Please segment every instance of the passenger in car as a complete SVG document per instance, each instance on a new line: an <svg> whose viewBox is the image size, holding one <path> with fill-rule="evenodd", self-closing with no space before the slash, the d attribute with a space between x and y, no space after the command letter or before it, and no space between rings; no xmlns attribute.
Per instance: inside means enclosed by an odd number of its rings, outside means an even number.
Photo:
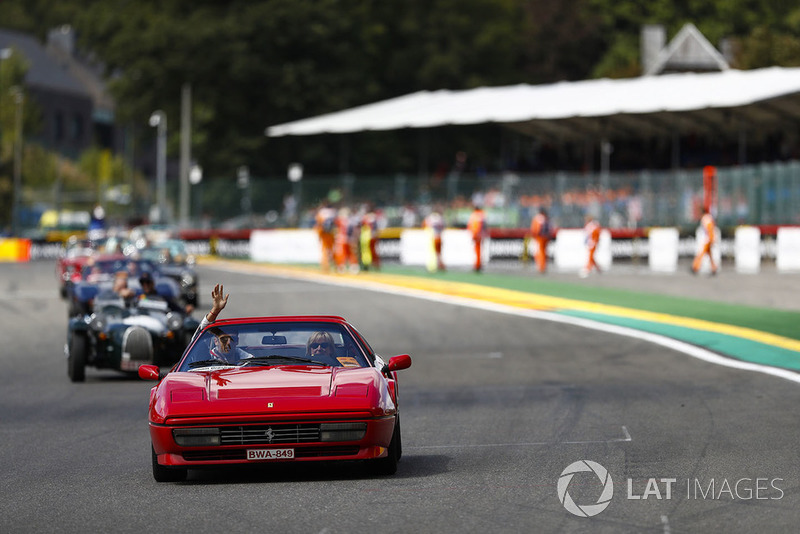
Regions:
<svg viewBox="0 0 800 534"><path fill-rule="evenodd" d="M124 299L127 305L132 300L135 295L135 291L128 286L128 273L125 271L119 271L114 274L114 277L112 287L112 291L120 297Z"/></svg>
<svg viewBox="0 0 800 534"><path fill-rule="evenodd" d="M334 356L334 343L332 335L328 332L324 331L319 331L313 333L309 338L306 345L306 355L311 357L318 356Z"/></svg>

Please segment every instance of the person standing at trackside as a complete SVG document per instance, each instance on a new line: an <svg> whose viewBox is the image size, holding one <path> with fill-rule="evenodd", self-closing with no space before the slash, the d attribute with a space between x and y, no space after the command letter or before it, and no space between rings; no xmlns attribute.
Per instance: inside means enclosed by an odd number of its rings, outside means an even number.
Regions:
<svg viewBox="0 0 800 534"><path fill-rule="evenodd" d="M423 228L429 231L431 234L433 250L433 257L428 263L428 270L432 272L436 270L443 271L446 269L442 259L442 236L445 225L444 219L442 215L439 211L438 207L434 207L434 209L427 215L423 221Z"/></svg>
<svg viewBox="0 0 800 534"><path fill-rule="evenodd" d="M381 260L377 248L379 236L379 222L377 213L371 206L367 206L365 212L361 218L360 235L361 262L363 267L367 269L373 268L379 270L381 266Z"/></svg>
<svg viewBox="0 0 800 534"><path fill-rule="evenodd" d="M354 249L355 230L356 220L352 215L349 208L343 206L339 211L338 215L335 220L336 228L336 234L334 240L334 257L338 272L342 273L349 271L356 274L359 270L358 258Z"/></svg>
<svg viewBox="0 0 800 534"><path fill-rule="evenodd" d="M380 234L383 225L381 215L379 211L371 207L367 215L367 221L370 230L369 243L369 248L373 266L376 270L381 268L381 258L378 249Z"/></svg>
<svg viewBox="0 0 800 534"><path fill-rule="evenodd" d="M327 201L324 201L321 206L316 215L315 227L320 241L321 249L321 256L320 265L322 270L326 272L330 270L331 263L333 259L334 244L334 240L336 228L336 211L329 205Z"/></svg>
<svg viewBox="0 0 800 534"><path fill-rule="evenodd" d="M473 242L475 254L474 272L481 272L482 268L482 248L483 240L487 237L488 233L485 214L482 208L479 204L474 204L473 211L470 216L467 224L467 228L471 235Z"/></svg>
<svg viewBox="0 0 800 534"><path fill-rule="evenodd" d="M717 274L718 267L713 259L712 248L714 244L716 235L716 225L714 219L709 210L706 207L700 220L700 225L703 235L701 247L694 259L692 266L692 273L697 274L702 264L703 258L706 254L710 261L712 276Z"/></svg>
<svg viewBox="0 0 800 534"><path fill-rule="evenodd" d="M595 260L595 255L601 232L601 226L597 220L591 215L586 215L585 219L586 223L584 227L585 238L585 242L588 254L587 262L585 267L580 272L580 277L587 277L594 268L599 274L601 271Z"/></svg>
<svg viewBox="0 0 800 534"><path fill-rule="evenodd" d="M535 259L539 272L543 274L546 270L547 255L546 251L547 245L552 237L552 232L549 217L546 209L540 208L539 212L532 220L530 230L531 236L537 245L537 249L535 253Z"/></svg>

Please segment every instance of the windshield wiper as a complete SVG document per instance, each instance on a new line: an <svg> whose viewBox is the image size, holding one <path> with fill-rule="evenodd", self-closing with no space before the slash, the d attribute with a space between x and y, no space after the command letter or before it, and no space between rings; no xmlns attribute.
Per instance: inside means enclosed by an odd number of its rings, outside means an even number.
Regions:
<svg viewBox="0 0 800 534"><path fill-rule="evenodd" d="M272 354L274 355L263 356L248 358L244 358L239 361L240 365L247 365L251 363L269 363L274 360L283 360L293 362L312 364L325 366L329 366L329 364L306 358Z"/></svg>
<svg viewBox="0 0 800 534"><path fill-rule="evenodd" d="M205 360L196 361L189 363L189 368L193 368L206 366L223 365L228 366L233 364L228 363L228 362L216 359L209 359Z"/></svg>

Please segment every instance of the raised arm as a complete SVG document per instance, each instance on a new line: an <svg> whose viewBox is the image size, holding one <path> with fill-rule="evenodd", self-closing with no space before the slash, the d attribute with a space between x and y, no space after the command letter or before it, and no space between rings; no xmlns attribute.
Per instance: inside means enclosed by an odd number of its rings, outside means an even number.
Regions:
<svg viewBox="0 0 800 534"><path fill-rule="evenodd" d="M216 284L212 290L212 308L203 318L192 337L192 341L211 323L215 321L218 315L225 307L227 303L229 295L224 295L222 284Z"/></svg>
<svg viewBox="0 0 800 534"><path fill-rule="evenodd" d="M216 284L212 290L212 307L205 317L209 323L214 322L219 314L225 307L229 298L229 294L224 294L223 288L223 284Z"/></svg>

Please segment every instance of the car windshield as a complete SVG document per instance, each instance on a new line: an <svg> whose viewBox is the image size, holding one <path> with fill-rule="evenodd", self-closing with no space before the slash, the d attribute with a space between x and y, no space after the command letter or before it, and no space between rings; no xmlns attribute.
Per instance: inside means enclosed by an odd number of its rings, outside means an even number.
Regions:
<svg viewBox="0 0 800 534"><path fill-rule="evenodd" d="M227 366L250 367L269 367L279 365L303 365L345 367L370 367L364 349L344 326L335 323L313 322L293 322L265 323L213 326L206 329L191 347L180 363L178 371L194 371Z"/></svg>

